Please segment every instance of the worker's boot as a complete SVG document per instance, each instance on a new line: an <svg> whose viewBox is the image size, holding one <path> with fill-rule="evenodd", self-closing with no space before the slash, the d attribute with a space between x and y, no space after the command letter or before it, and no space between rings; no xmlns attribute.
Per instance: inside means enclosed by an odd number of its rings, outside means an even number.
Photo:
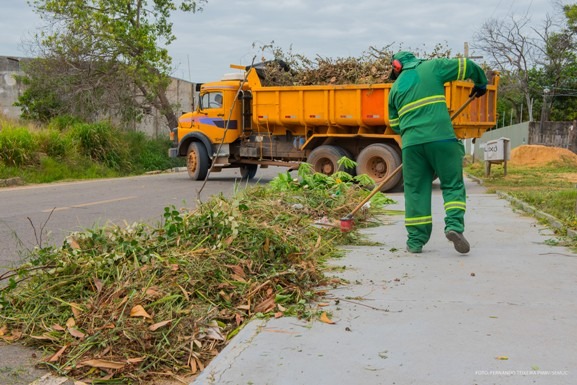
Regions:
<svg viewBox="0 0 577 385"><path fill-rule="evenodd" d="M410 246L407 242L406 248L407 252L416 254L418 253L422 253L422 246Z"/></svg>
<svg viewBox="0 0 577 385"><path fill-rule="evenodd" d="M459 233L453 230L449 231L445 233L447 239L452 242L456 251L463 254L467 253L470 251L470 247L469 243L466 239L462 233Z"/></svg>

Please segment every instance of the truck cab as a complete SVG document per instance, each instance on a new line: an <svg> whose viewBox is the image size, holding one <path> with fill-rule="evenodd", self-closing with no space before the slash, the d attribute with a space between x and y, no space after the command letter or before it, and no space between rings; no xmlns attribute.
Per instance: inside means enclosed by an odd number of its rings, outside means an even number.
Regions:
<svg viewBox="0 0 577 385"><path fill-rule="evenodd" d="M195 103L195 109L180 116L177 127L171 131L171 139L175 145L168 152L171 157L187 156L187 170L190 178L195 180L204 179L208 171L212 166L212 171L219 171L223 168L232 167L240 167L242 175L249 175L254 168L253 177L257 166L236 164L239 160L237 146L230 146L238 141L242 134L243 99L238 97L245 95L247 86L243 84L243 74L230 74L224 76L221 81L201 84L197 89L199 93ZM245 89L244 93L241 88Z"/></svg>

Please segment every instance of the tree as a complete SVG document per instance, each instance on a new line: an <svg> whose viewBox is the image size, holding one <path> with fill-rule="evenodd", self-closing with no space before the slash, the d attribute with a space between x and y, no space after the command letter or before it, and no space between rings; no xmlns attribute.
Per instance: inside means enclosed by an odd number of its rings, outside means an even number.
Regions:
<svg viewBox="0 0 577 385"><path fill-rule="evenodd" d="M47 93L55 93L60 96L63 109L74 114L84 114L93 118L106 112L113 112L123 119L136 118L142 113L142 108L153 106L165 116L169 127L177 126L177 117L166 95L171 67L171 59L166 48L175 38L172 31L171 14L176 11L194 12L202 10L201 6L206 0L32 0L30 4L48 25L48 29L37 36L35 45L39 59L33 62L26 70L31 88L36 94L43 89ZM35 105L28 105L26 98L21 98L19 102L24 109L33 109Z"/></svg>
<svg viewBox="0 0 577 385"><path fill-rule="evenodd" d="M514 108L525 103L529 113L529 120L533 120L533 109L537 110L538 117L542 120L570 120L577 117L577 84L576 45L575 36L577 32L577 5L564 5L558 1L554 5L563 12L564 20L546 15L543 25L538 28L533 27L527 15L517 18L510 16L505 20L492 19L486 22L476 34L476 47L489 54L493 65L502 72L502 80L500 88L500 100L510 108Z"/></svg>
<svg viewBox="0 0 577 385"><path fill-rule="evenodd" d="M475 35L475 43L471 46L481 50L489 55L492 66L500 71L509 80L504 84L509 88L502 88L501 95L509 93L513 95L522 95L529 114L529 120L533 120L533 104L534 100L531 94L529 72L534 62L533 59L536 43L527 30L530 29L530 19L526 17L517 18L510 16L508 20L489 19Z"/></svg>
<svg viewBox="0 0 577 385"><path fill-rule="evenodd" d="M571 27L571 22L568 15L565 21L567 25L558 25L548 16L542 29L535 32L541 37L542 44L537 47L536 66L540 69L541 87L543 98L541 113L541 121L546 121L556 118L562 120L570 119L565 113L575 109L576 104L574 98L566 98L566 96L575 96L576 92L572 91L576 85L575 76L577 69L575 64L576 54L575 29Z"/></svg>
<svg viewBox="0 0 577 385"><path fill-rule="evenodd" d="M574 120L577 116L577 66L576 61L577 43L575 39L577 32L577 5L562 6L565 24L551 32L550 28L544 28L542 38L545 43L542 53L543 61L539 62L543 68L543 75L550 89L550 97L544 98L545 106L544 110L546 120Z"/></svg>
<svg viewBox="0 0 577 385"><path fill-rule="evenodd" d="M567 25L570 30L574 32L577 32L577 4L573 4L569 5L562 5L563 12L565 16L567 21Z"/></svg>
<svg viewBox="0 0 577 385"><path fill-rule="evenodd" d="M46 122L57 116L64 115L76 116L86 121L95 121L107 116L113 115L122 122L128 122L139 118L144 104L135 94L133 81L124 70L125 66L120 63L90 61L52 56L34 59L23 64L23 68L26 74L20 78L27 87L15 104L21 107L23 118Z"/></svg>

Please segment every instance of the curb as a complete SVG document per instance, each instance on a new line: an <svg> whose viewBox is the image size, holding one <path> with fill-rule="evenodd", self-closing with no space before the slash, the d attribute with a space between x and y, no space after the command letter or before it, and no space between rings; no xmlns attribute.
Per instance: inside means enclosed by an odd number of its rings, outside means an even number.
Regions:
<svg viewBox="0 0 577 385"><path fill-rule="evenodd" d="M20 177L12 177L14 178L0 179L0 188L5 187L23 186L27 183ZM187 167L175 167L170 169L162 170L157 170L145 172L143 175L153 175L167 173L175 173L187 171Z"/></svg>
<svg viewBox="0 0 577 385"><path fill-rule="evenodd" d="M24 180L22 178L18 177L14 177L12 178L4 179L0 179L0 187L4 187L21 186L25 184Z"/></svg>
<svg viewBox="0 0 577 385"><path fill-rule="evenodd" d="M550 226L562 234L568 237L573 238L577 238L577 231L570 229L566 228L560 220L553 216L539 210L523 201L516 198L504 192L500 191L496 191L496 194L500 197L505 199L511 202L522 209L524 211L536 217L545 221Z"/></svg>
<svg viewBox="0 0 577 385"><path fill-rule="evenodd" d="M148 171L143 174L145 175L154 175L168 173L172 173L188 171L186 167L175 167L173 168L172 168L164 170L158 170Z"/></svg>
<svg viewBox="0 0 577 385"><path fill-rule="evenodd" d="M524 211L534 216L547 222L547 224L562 234L568 237L573 238L577 238L577 231L572 229L566 228L560 220L555 217L551 215L541 211L525 202L514 197L504 192L500 191L496 191L496 194L501 198L505 199L514 204L520 208ZM473 180L479 184L479 185L483 185L483 181L477 177L467 174L466 175L468 178Z"/></svg>

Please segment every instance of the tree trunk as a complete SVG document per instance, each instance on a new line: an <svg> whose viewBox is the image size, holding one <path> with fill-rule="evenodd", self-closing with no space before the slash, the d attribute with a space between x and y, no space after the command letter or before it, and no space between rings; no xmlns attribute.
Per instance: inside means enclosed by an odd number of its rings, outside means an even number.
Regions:
<svg viewBox="0 0 577 385"><path fill-rule="evenodd" d="M162 90L161 88L158 93L158 98L161 106L160 110L167 120L168 126L169 131L177 127L178 123L178 119L167 97L166 93L166 89L164 86Z"/></svg>
<svg viewBox="0 0 577 385"><path fill-rule="evenodd" d="M527 93L526 92L525 96L527 104L528 116L528 121L532 122L533 120L533 100L529 94Z"/></svg>
<svg viewBox="0 0 577 385"><path fill-rule="evenodd" d="M142 84L138 84L138 87L146 99L150 100L150 102L167 120L168 128L169 132L178 125L178 118L174 112L173 108L168 99L166 91L167 87L158 86L154 97L151 97L149 90Z"/></svg>

